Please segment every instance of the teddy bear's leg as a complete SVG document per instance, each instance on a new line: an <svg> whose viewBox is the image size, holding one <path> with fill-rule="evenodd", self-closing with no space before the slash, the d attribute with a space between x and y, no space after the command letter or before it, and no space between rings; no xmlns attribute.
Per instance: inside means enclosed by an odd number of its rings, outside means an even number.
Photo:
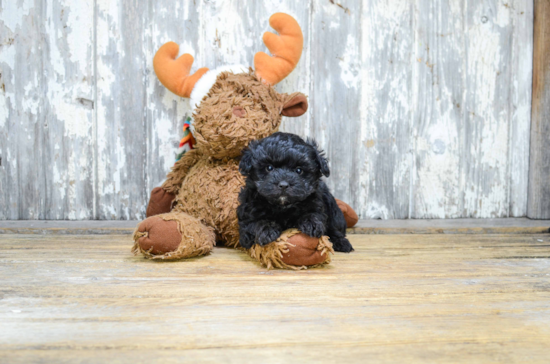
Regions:
<svg viewBox="0 0 550 364"><path fill-rule="evenodd" d="M173 211L169 213L163 214L150 217L141 222L134 233L134 245L132 249L134 254L142 253L146 258L169 260L187 258L208 254L212 250L215 243L215 234L213 229L203 224L200 220L185 213L177 211Z"/></svg>
<svg viewBox="0 0 550 364"><path fill-rule="evenodd" d="M347 228L351 228L357 224L358 220L358 216L354 210L346 203L338 199L335 199L338 206L342 212L344 216L346 222Z"/></svg>
<svg viewBox="0 0 550 364"><path fill-rule="evenodd" d="M314 238L302 233L296 229L290 229L283 232L277 240L264 246L255 245L247 251L251 257L256 260L269 269L273 268L296 269L305 269L330 263L331 259L331 255L334 251L328 237Z"/></svg>

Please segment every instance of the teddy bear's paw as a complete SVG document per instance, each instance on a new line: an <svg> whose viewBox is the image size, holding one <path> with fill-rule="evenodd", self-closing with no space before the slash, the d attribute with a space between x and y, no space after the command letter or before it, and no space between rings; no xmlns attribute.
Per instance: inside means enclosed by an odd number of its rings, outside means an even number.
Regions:
<svg viewBox="0 0 550 364"><path fill-rule="evenodd" d="M332 245L326 236L322 236L321 238L315 238L300 232L288 238L288 252L283 252L282 261L286 264L293 266L312 266L329 263L331 258L330 255L333 251Z"/></svg>
<svg viewBox="0 0 550 364"><path fill-rule="evenodd" d="M139 251L148 253L147 256L163 255L177 250L182 240L182 235L178 228L177 221L172 220L170 221L165 220L157 216L152 216L140 223L134 236L137 245L139 245Z"/></svg>
<svg viewBox="0 0 550 364"><path fill-rule="evenodd" d="M146 212L146 216L149 217L161 214L170 212L172 208L172 203L176 196L173 194L168 192L161 187L157 187L152 190L149 202L147 208Z"/></svg>
<svg viewBox="0 0 550 364"><path fill-rule="evenodd" d="M258 261L269 269L273 268L294 269L307 269L308 267L317 266L330 263L331 259L331 255L334 251L330 242L327 236L323 236L319 238L312 237L302 233L296 229L290 229L283 232L278 239L264 246L254 245L248 251L250 256Z"/></svg>
<svg viewBox="0 0 550 364"><path fill-rule="evenodd" d="M160 260L170 260L194 257L207 254L211 252L215 243L215 234L213 229L201 223L199 219L179 211L172 211L172 212L150 217L140 223L134 234L134 246L131 250L136 254L141 254L148 258Z"/></svg>

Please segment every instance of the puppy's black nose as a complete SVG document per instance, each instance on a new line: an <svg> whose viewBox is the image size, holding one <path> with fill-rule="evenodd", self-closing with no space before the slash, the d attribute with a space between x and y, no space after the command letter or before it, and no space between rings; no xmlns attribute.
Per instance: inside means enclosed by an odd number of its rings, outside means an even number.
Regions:
<svg viewBox="0 0 550 364"><path fill-rule="evenodd" d="M278 183L279 188L280 188L284 190L285 189L288 187L289 187L289 183L285 181L282 181Z"/></svg>

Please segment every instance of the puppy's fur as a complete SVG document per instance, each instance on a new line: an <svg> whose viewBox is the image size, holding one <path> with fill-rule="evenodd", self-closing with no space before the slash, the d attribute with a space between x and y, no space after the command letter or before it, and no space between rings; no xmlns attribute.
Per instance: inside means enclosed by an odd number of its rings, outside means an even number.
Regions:
<svg viewBox="0 0 550 364"><path fill-rule="evenodd" d="M276 240L285 229L295 228L312 237L328 236L336 251L349 252L354 249L346 238L346 223L342 213L325 183L321 179L322 175L329 177L329 168L323 153L312 140L305 141L297 135L279 132L259 141L252 141L244 152L239 167L240 172L246 177L246 183L239 195L240 205L237 209L240 235L240 245L245 248L251 248L254 244L265 245Z"/></svg>

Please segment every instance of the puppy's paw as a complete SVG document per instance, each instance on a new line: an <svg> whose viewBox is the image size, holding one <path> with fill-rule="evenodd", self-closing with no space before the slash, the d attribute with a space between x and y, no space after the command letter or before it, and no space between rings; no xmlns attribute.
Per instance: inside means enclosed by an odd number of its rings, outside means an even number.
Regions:
<svg viewBox="0 0 550 364"><path fill-rule="evenodd" d="M306 218L298 224L298 229L305 234L314 237L319 238L325 234L325 226L324 222L319 219L313 217L311 218Z"/></svg>
<svg viewBox="0 0 550 364"><path fill-rule="evenodd" d="M333 249L338 252L343 252L348 253L354 251L354 250L351 244L347 238L343 237L341 238L337 238L331 239L331 241L333 245Z"/></svg>
<svg viewBox="0 0 550 364"><path fill-rule="evenodd" d="M255 243L256 243L262 246L266 245L276 240L280 235L282 231L281 227L276 223L272 222L268 222L258 227L256 234Z"/></svg>
<svg viewBox="0 0 550 364"><path fill-rule="evenodd" d="M239 242L240 246L246 249L250 249L254 244L254 236L250 236L252 235L246 233L246 232L241 231L239 239Z"/></svg>

